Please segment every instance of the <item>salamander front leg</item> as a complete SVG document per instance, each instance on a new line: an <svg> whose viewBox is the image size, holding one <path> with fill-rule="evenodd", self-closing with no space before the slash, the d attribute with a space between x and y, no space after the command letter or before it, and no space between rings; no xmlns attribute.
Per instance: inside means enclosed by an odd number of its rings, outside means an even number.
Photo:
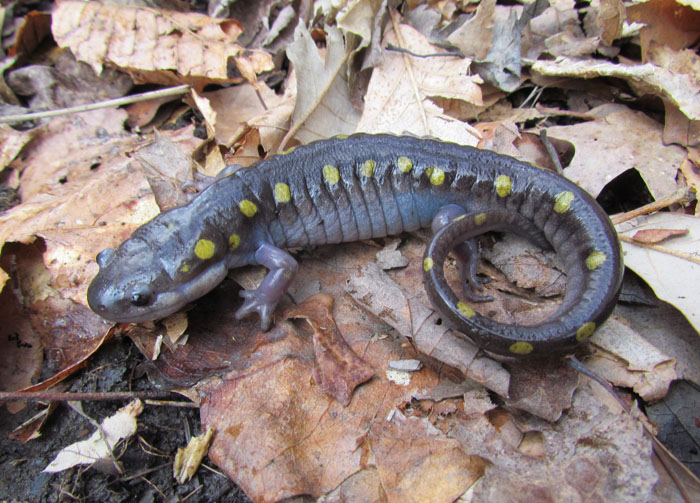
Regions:
<svg viewBox="0 0 700 503"><path fill-rule="evenodd" d="M465 287L464 294L467 299L474 302L485 302L495 300L491 295L481 295L477 292L483 291L483 283L490 281L490 278L480 278L477 274L477 267L479 258L477 245L475 239L469 239L455 246L451 253L456 257L461 280ZM441 229L456 219L463 217L467 214L466 210L461 206L455 204L451 204L443 207L437 212L432 221L431 228L434 235Z"/></svg>
<svg viewBox="0 0 700 503"><path fill-rule="evenodd" d="M241 319L254 311L260 315L262 331L266 331L270 328L272 314L278 302L291 283L296 273L298 265L294 258L285 251L264 242L255 253L255 259L257 263L267 267L269 271L262 282L256 290L244 290L239 293L246 300L236 313L236 319Z"/></svg>

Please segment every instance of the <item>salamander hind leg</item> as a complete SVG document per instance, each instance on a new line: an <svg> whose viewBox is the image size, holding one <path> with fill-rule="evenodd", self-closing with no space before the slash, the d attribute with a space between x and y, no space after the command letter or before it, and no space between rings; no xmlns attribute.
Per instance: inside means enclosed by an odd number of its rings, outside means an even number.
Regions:
<svg viewBox="0 0 700 503"><path fill-rule="evenodd" d="M255 253L256 262L267 267L269 271L260 285L256 290L244 290L239 293L245 299L243 304L237 311L235 315L236 319L240 319L254 312L259 314L261 321L261 330L266 331L271 327L272 315L277 304L291 283L296 273L298 265L294 258L287 252L264 242Z"/></svg>
<svg viewBox="0 0 700 503"><path fill-rule="evenodd" d="M479 259L478 248L475 239L468 239L454 247L451 252L456 258L461 281L464 286L464 294L467 299L474 302L487 302L495 299L489 295L481 295L479 292L483 291L483 283L487 283L491 279L486 277L480 278L477 274L477 268ZM449 204L441 208L432 219L431 229L434 235L441 229L452 222L465 217L468 213L463 207L456 204Z"/></svg>

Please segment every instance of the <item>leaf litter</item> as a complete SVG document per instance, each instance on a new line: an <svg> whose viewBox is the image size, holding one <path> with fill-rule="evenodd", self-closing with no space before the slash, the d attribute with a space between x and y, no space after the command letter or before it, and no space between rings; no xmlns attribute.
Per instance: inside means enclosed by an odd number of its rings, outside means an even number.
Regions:
<svg viewBox="0 0 700 503"><path fill-rule="evenodd" d="M49 348L61 348L62 359L53 358L48 385L67 378L114 332L126 333L152 361L153 379L170 386L193 386L185 394L201 398L202 427L214 429L209 457L256 501L274 501L303 494L330 500L453 501L467 493L473 501L607 499L622 501L656 500L675 492L665 472L653 464L651 445L637 418L626 413L592 381L579 376L558 360L543 365L494 360L441 322L424 296L419 265L426 234L404 237L385 250L387 273L374 264L377 247L359 243L299 252L301 286L279 307L276 329L261 335L254 321L235 322L221 311L230 309L238 287L229 281L175 323L112 327L86 309L85 290L96 270L94 258L102 248L116 245L159 210L184 202L179 186L195 178L197 169L212 177L225 163L249 164L283 146L356 131L406 133L492 148L546 165L551 164L537 132L545 128L565 164L564 174L596 196L621 174L635 169L653 199L697 182L698 56L691 47L698 35L691 22L668 14L679 8L694 20L697 6L654 0L625 9L621 2L609 0L583 10L566 1L505 6L486 0L470 6L450 2L394 12L375 2L315 6L314 15L326 23L307 24L290 3L274 13L262 2L238 20L149 8L63 2L51 14L53 39L96 73L75 73L68 66L18 67L9 75L8 85L32 84L31 109L60 107L72 101L67 75L83 86L78 93L86 103L128 92L127 74L136 83L193 85L189 105L202 117L200 130L161 121L162 113L183 117L166 103L143 114L136 130L126 130L124 111L109 109L49 120L19 131L3 126L4 183L19 189L22 203L0 217L3 314L3 385L8 389L33 389ZM679 309L696 329L696 218L691 205L619 224L620 233L657 242L655 249L624 241L625 263L650 285L658 297ZM613 384L650 402L662 399L676 376L676 362L689 369L688 353L648 338L618 313L595 334L585 363ZM561 293L561 272L541 251L487 238L480 272L493 278L487 289L498 299L487 308L496 318L524 324L543 318ZM386 377L398 361L411 366L399 385ZM243 285L254 285L261 272L248 269L234 275ZM283 310L309 322L282 321ZM51 87L69 97L52 101ZM226 89L200 91L212 84L227 84ZM228 8L221 3L210 10L224 15ZM155 335L166 336L156 352ZM328 296L304 298L320 290ZM43 326L56 318L53 331ZM458 391L443 391L460 382Z"/></svg>

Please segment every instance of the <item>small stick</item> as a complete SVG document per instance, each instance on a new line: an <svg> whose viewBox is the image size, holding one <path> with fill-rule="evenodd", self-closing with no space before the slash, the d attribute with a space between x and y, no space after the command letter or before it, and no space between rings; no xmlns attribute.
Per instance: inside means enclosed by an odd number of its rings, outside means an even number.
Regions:
<svg viewBox="0 0 700 503"><path fill-rule="evenodd" d="M183 85L170 88L138 94L116 99L73 107L23 114L0 116L0 123L17 123L35 119L46 118L88 111L104 108L115 107L133 103L171 96L186 94L190 89L188 85Z"/></svg>
<svg viewBox="0 0 700 503"><path fill-rule="evenodd" d="M151 391L129 392L76 392L78 393L64 392L41 391L35 392L18 392L0 392L0 402L5 401L87 401L110 400L128 400L137 398L142 399L164 399L172 397L172 393L167 391Z"/></svg>
<svg viewBox="0 0 700 503"><path fill-rule="evenodd" d="M651 213L675 204L687 204L696 199L695 189L691 187L683 187L670 195L636 209L623 213L611 216L611 221L616 225L626 221L630 220L639 216Z"/></svg>

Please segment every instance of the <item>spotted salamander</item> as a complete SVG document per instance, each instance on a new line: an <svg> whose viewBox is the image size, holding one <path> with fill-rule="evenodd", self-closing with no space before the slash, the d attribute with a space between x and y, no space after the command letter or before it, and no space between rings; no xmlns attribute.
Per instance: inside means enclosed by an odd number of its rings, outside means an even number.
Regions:
<svg viewBox="0 0 700 503"><path fill-rule="evenodd" d="M404 136L358 134L319 141L282 153L214 181L188 204L166 211L134 231L117 249L105 249L96 257L100 270L88 289L88 304L99 315L115 322L135 322L159 319L177 311L214 288L231 268L258 263L270 269L257 290L240 292L245 300L235 316L239 318L258 312L263 330L270 328L273 310L295 275L297 263L284 249L384 237L431 226L435 233L426 250L423 266L425 287L430 299L443 317L487 351L511 356L538 355L567 351L588 338L609 315L618 299L623 269L618 238L606 214L591 196L566 178L504 155L455 144ZM569 277L563 303L553 316L534 326L505 325L475 312L470 303L492 299L478 295L481 280L476 275L477 250L472 238L490 230L515 232L556 251ZM461 301L446 283L442 264L451 251L462 267L466 299Z"/></svg>

